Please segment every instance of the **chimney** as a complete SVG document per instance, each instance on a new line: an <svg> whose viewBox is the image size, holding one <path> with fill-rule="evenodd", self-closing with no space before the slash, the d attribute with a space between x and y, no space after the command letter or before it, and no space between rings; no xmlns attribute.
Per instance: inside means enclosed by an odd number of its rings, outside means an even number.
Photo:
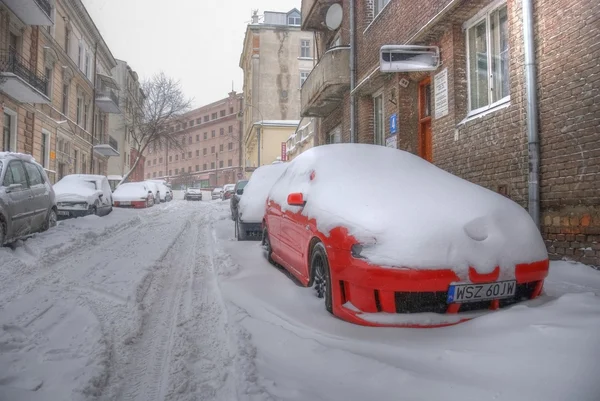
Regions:
<svg viewBox="0 0 600 401"><path fill-rule="evenodd" d="M258 24L259 17L258 16L258 10L256 9L257 10L253 10L252 18L251 19L251 23L254 24Z"/></svg>

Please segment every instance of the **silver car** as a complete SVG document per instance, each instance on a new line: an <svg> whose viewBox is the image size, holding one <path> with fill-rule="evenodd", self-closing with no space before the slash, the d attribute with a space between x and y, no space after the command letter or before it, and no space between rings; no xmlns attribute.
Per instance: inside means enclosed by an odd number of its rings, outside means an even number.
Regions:
<svg viewBox="0 0 600 401"><path fill-rule="evenodd" d="M56 225L57 219L57 211L54 191L43 168L29 155L5 152L0 152L0 245L7 243L40 231L44 231Z"/></svg>

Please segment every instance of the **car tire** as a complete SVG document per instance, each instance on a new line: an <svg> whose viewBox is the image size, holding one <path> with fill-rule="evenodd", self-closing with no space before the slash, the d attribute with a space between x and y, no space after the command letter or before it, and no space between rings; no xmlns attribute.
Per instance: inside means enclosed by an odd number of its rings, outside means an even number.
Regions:
<svg viewBox="0 0 600 401"><path fill-rule="evenodd" d="M325 307L328 312L333 313L332 302L330 269L327 256L324 245L320 242L313 247L311 255L311 272L313 280L313 287L318 298L324 298L325 302Z"/></svg>
<svg viewBox="0 0 600 401"><path fill-rule="evenodd" d="M274 264L275 264L273 259L272 256L273 251L272 250L270 239L267 228L263 228L262 240L262 244L265 251L265 256L269 263Z"/></svg>
<svg viewBox="0 0 600 401"><path fill-rule="evenodd" d="M46 219L43 225L41 230L42 232L46 231L50 228L56 226L57 222L57 214L53 207L51 208L47 215Z"/></svg>

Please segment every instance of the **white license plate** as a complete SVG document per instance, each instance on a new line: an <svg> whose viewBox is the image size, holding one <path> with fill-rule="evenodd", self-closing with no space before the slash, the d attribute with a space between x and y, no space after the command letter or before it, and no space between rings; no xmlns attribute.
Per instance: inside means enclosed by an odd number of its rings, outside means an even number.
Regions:
<svg viewBox="0 0 600 401"><path fill-rule="evenodd" d="M447 301L449 303L463 303L508 298L513 297L516 292L516 280L510 280L508 281L504 281L480 284L462 284L452 285L449 287Z"/></svg>
<svg viewBox="0 0 600 401"><path fill-rule="evenodd" d="M61 216L68 216L71 214L67 211L58 211L58 215Z"/></svg>
<svg viewBox="0 0 600 401"><path fill-rule="evenodd" d="M126 205L131 205L131 202L129 201L122 201L121 200L120 205L128 206Z"/></svg>

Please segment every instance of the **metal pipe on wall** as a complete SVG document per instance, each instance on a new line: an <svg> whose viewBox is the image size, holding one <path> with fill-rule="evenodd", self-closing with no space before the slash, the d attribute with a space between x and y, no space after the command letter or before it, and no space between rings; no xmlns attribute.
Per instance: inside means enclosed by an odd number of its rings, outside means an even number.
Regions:
<svg viewBox="0 0 600 401"><path fill-rule="evenodd" d="M523 0L522 5L523 11L524 58L526 97L526 119L528 146L528 210L530 215L538 227L540 226L539 174L540 163L539 158L540 148L539 144L538 117L537 86L535 52L534 33L533 10L533 0Z"/></svg>
<svg viewBox="0 0 600 401"><path fill-rule="evenodd" d="M349 57L350 69L350 142L353 143L357 142L356 139L356 125L355 127L356 119L356 101L355 96L353 93L356 83L355 58L355 48L356 44L355 37L355 0L349 0L349 9L350 41L350 53Z"/></svg>

